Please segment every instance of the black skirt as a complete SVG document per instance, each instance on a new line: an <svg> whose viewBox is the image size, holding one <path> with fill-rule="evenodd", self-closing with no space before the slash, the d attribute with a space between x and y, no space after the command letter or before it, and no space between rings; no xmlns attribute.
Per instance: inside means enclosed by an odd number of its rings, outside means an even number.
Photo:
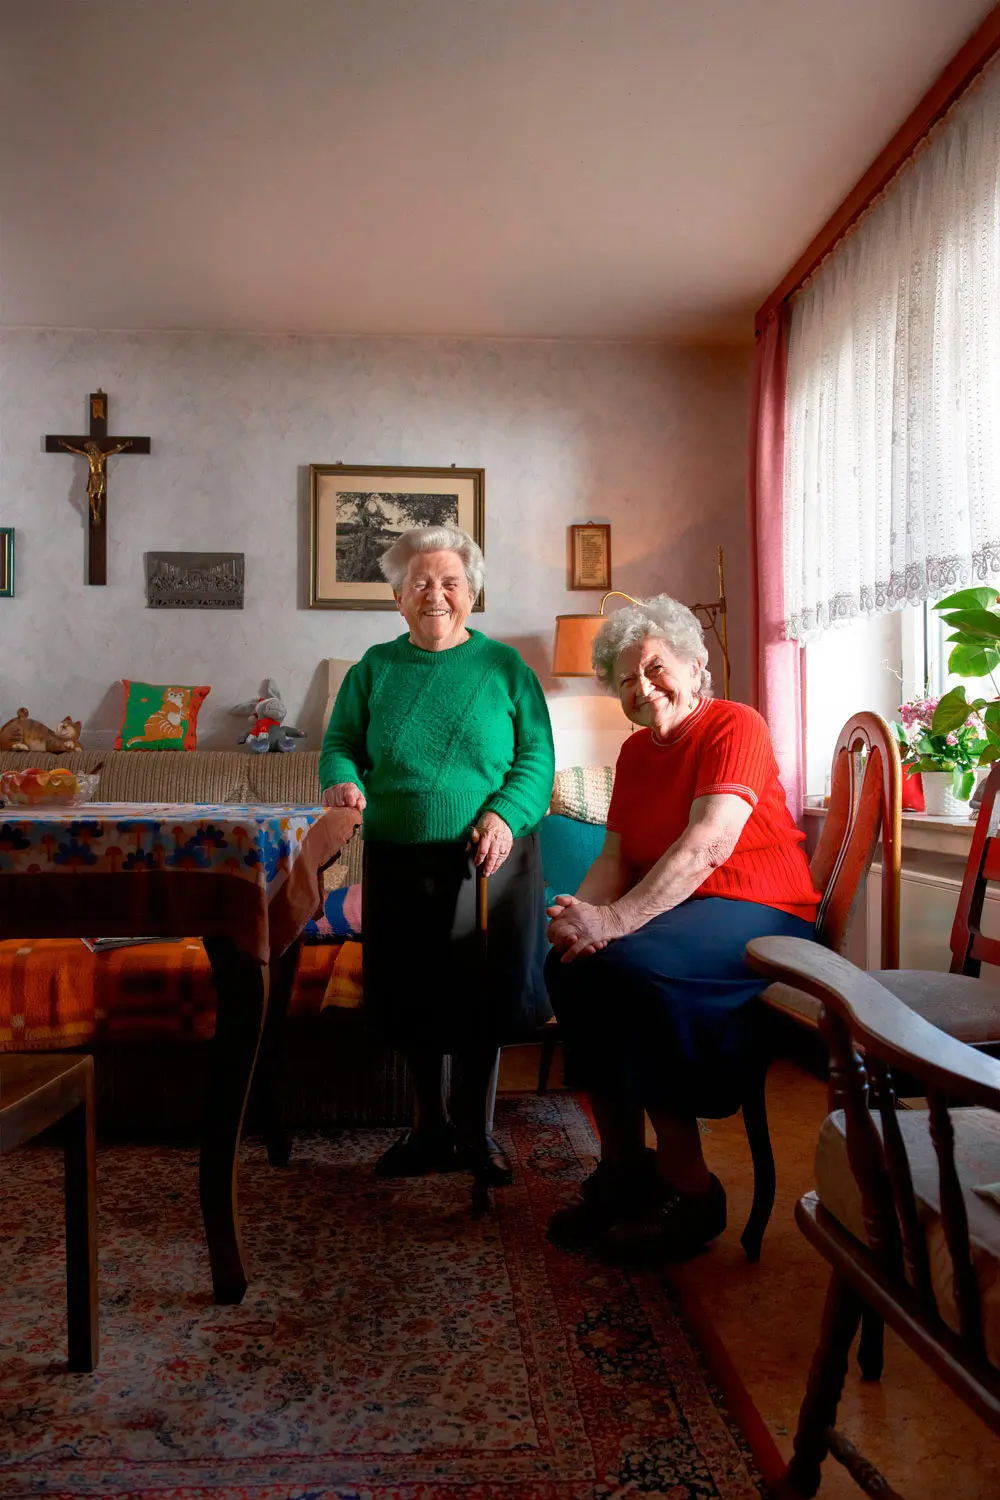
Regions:
<svg viewBox="0 0 1000 1500"><path fill-rule="evenodd" d="M462 843L403 844L365 842L362 889L363 1004L371 1028L385 1044L403 1050L426 1046L448 1052L479 1043L509 1043L527 1038L551 1016L543 975L545 951L544 891L537 832L514 840L510 856L488 882L488 935L485 944L477 928L475 868Z"/></svg>

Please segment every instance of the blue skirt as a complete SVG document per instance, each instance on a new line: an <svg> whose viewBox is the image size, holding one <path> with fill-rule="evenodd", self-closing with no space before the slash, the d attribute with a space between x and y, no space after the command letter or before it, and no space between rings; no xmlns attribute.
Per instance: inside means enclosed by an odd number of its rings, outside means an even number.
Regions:
<svg viewBox="0 0 1000 1500"><path fill-rule="evenodd" d="M555 951L550 952L544 975L563 1037L567 1084L607 1099L672 1113L721 1119L741 1107L745 1079L754 1059L754 1001L768 982L748 968L744 955L748 940L769 935L814 938L814 924L762 904L710 897L688 900L597 953L563 964Z"/></svg>

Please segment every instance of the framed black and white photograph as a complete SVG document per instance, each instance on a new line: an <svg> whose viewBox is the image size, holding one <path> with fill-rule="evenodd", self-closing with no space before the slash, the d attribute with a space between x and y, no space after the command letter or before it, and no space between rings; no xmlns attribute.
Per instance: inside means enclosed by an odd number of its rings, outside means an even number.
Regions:
<svg viewBox="0 0 1000 1500"><path fill-rule="evenodd" d="M403 532L414 527L449 524L463 528L484 548L484 469L355 466L337 465L310 465L310 608L394 609L393 594L379 567L380 556ZM473 607L476 612L485 608L482 593Z"/></svg>

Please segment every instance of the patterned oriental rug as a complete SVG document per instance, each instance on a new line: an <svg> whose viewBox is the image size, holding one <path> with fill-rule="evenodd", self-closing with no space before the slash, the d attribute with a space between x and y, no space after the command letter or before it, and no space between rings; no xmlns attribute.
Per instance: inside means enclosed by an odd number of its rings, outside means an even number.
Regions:
<svg viewBox="0 0 1000 1500"><path fill-rule="evenodd" d="M296 1139L291 1167L272 1170L255 1142L246 1147L240 1180L244 1230L253 1280L242 1307L213 1305L197 1198L195 1152L164 1147L110 1146L99 1153L102 1359L94 1375L66 1374L61 1207L61 1154L50 1148L25 1149L4 1160L0 1209L0 1496L107 1496L141 1500L335 1500L549 1500L759 1500L766 1492L746 1444L722 1405L661 1276L629 1274L553 1250L543 1238L548 1218L592 1164L595 1138L571 1096L510 1096L498 1107L498 1133L517 1162L516 1184L497 1193L494 1211L474 1218L464 1175L381 1183L370 1169L394 1133L372 1130Z"/></svg>

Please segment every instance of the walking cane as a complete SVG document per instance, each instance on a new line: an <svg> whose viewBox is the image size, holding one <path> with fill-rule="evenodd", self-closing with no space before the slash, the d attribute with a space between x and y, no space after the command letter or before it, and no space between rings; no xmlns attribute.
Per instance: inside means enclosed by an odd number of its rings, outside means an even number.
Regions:
<svg viewBox="0 0 1000 1500"><path fill-rule="evenodd" d="M477 929L480 939L480 946L485 965L488 952L488 885L483 866L479 864L476 868L477 887L476 892Z"/></svg>
<svg viewBox="0 0 1000 1500"><path fill-rule="evenodd" d="M482 963L483 982L488 983L488 881L481 864L476 869L476 922L478 942ZM490 1185L487 1177L477 1174L473 1177L472 1190L472 1206L474 1213L487 1212L491 1206ZM498 1051L497 1066L500 1061ZM495 1087L495 1069L493 1086Z"/></svg>
<svg viewBox="0 0 1000 1500"><path fill-rule="evenodd" d="M488 975L487 963L488 941L488 879L477 870L477 927L480 937L483 971L484 975ZM485 1126L487 1134L491 1135L494 1127L494 1116L501 1052L498 1047L487 1093Z"/></svg>

